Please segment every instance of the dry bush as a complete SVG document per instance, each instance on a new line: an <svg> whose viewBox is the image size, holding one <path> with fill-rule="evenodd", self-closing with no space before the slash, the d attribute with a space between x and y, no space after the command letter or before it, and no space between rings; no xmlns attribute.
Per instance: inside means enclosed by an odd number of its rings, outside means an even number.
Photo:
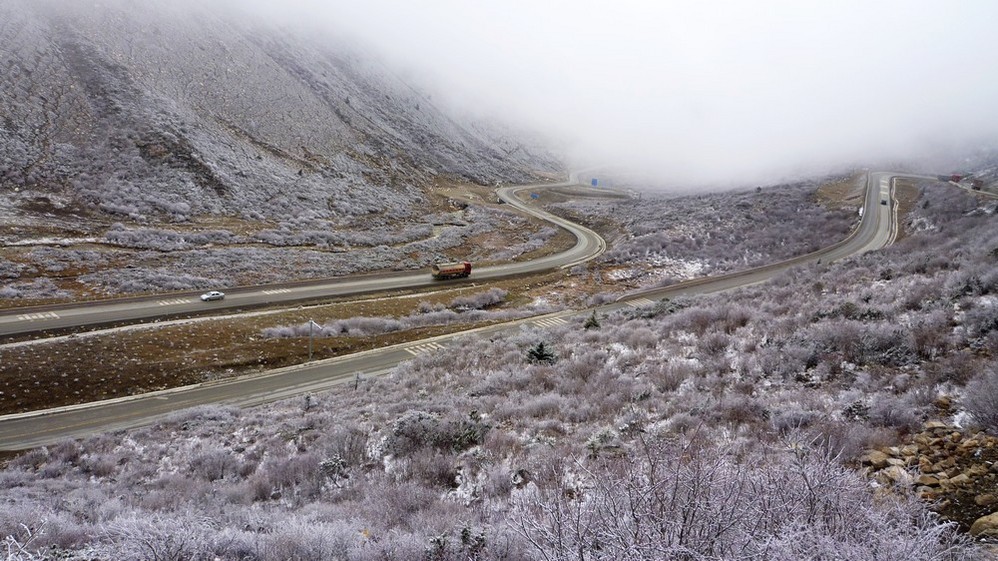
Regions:
<svg viewBox="0 0 998 561"><path fill-rule="evenodd" d="M983 371L980 375L967 384L964 395L961 401L964 407L971 415L976 423L986 430L994 434L998 434L998 370L993 366Z"/></svg>

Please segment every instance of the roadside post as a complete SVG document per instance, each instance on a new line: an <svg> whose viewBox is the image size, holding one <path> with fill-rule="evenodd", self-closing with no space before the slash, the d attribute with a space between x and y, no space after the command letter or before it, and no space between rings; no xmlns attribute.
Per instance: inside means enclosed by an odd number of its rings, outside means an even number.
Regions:
<svg viewBox="0 0 998 561"><path fill-rule="evenodd" d="M312 359L313 353L313 326L318 327L321 331L321 327L317 324L311 319L309 319L309 335L308 358L309 363Z"/></svg>

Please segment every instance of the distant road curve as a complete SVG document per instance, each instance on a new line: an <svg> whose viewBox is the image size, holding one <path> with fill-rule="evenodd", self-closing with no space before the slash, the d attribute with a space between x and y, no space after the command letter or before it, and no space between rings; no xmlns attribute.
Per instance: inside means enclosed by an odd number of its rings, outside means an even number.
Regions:
<svg viewBox="0 0 998 561"><path fill-rule="evenodd" d="M358 275L306 282L226 289L225 300L202 303L197 292L175 293L78 303L16 308L0 311L0 341L6 336L35 333L49 330L126 323L187 314L202 314L248 307L409 288L430 286L436 283L427 272L390 275ZM499 197L509 205L567 230L577 238L575 246L564 252L529 261L475 268L471 279L447 282L475 282L528 273L534 273L570 266L590 260L605 251L606 243L596 232L558 217L520 201L516 196L517 192L573 185L574 179L561 182L505 187L498 189Z"/></svg>
<svg viewBox="0 0 998 561"><path fill-rule="evenodd" d="M257 374L134 396L61 408L0 417L0 450L21 450L55 443L65 439L145 425L158 421L179 410L199 405L224 404L246 407L348 384L388 372L396 365L420 353L438 351L445 348L458 338L472 333L484 336L527 326L543 328L560 325L581 324L593 309L565 311L367 351ZM653 304L655 300L687 294L705 294L761 282L793 266L823 259L827 262L883 247L889 243L896 228L892 195L893 181L899 174L877 172L868 174L866 196L860 226L846 239L818 252L743 272L685 282L665 288L639 292L595 310L601 314L630 307L637 308ZM880 204L886 194L888 204Z"/></svg>
<svg viewBox="0 0 998 561"><path fill-rule="evenodd" d="M897 178L905 177L923 179L930 177L887 172L868 172L866 180L866 192L860 225L851 234L841 241L811 253L775 263L732 273L688 281L667 287L633 292L619 299L621 303L674 297L687 294L700 294L720 291L765 281L791 267L804 264L821 262L828 263L851 256L882 248L893 243L897 233L897 205L894 196L894 183Z"/></svg>

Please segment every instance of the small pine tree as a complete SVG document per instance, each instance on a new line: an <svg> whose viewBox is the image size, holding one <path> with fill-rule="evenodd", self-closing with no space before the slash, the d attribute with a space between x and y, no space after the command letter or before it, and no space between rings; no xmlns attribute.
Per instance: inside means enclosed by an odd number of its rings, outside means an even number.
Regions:
<svg viewBox="0 0 998 561"><path fill-rule="evenodd" d="M553 364L556 360L556 356L545 346L544 342L540 342L528 351L528 361L535 364L542 364L540 363Z"/></svg>
<svg viewBox="0 0 998 561"><path fill-rule="evenodd" d="M597 317L595 309L592 313L587 319L583 325L584 329L588 330L593 329L600 329L601 325Z"/></svg>

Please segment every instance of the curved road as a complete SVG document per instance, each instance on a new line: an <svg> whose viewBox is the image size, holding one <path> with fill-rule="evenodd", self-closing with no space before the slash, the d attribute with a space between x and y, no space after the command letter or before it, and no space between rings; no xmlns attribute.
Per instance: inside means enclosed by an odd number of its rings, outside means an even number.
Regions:
<svg viewBox="0 0 998 561"><path fill-rule="evenodd" d="M318 282L226 289L226 298L220 301L201 302L197 293L168 294L75 304L17 308L0 312L0 337L58 329L132 322L182 314L200 314L238 308L399 289L428 286L438 283L426 272L386 276L355 276ZM566 182L509 187L498 189L499 197L509 205L568 230L578 240L574 247L564 252L529 261L512 263L474 269L470 282L536 272L571 266L596 257L606 249L605 241L594 231L532 207L517 198L517 192L552 187L574 185L571 180Z"/></svg>
<svg viewBox="0 0 998 561"><path fill-rule="evenodd" d="M193 406L214 403L249 406L325 389L384 373L399 363L423 352L430 352L444 348L457 338L470 333L485 335L519 328L524 324L540 327L582 322L593 310L561 312L373 350L248 376L117 399L56 409L0 417L0 450L20 450L96 433L139 426L157 421L176 411ZM651 304L656 299L691 293L710 293L763 281L792 266L822 259L828 261L879 248L889 243L895 232L895 206L891 197L893 173L870 173L867 180L867 192L861 224L847 239L821 251L779 263L728 275L695 280L660 289L633 294L615 303L598 308L599 313ZM600 249L580 240L573 250L577 256ZM883 196L889 204L880 204Z"/></svg>
<svg viewBox="0 0 998 561"><path fill-rule="evenodd" d="M659 299L687 294L715 292L765 281L792 266L821 261L826 263L890 245L897 236L897 208L893 195L895 177L921 177L887 172L872 172L867 174L867 190L864 203L862 220L858 228L844 240L815 252L768 265L723 275L692 280L667 287L636 292L621 298L618 302L632 302L636 300Z"/></svg>

